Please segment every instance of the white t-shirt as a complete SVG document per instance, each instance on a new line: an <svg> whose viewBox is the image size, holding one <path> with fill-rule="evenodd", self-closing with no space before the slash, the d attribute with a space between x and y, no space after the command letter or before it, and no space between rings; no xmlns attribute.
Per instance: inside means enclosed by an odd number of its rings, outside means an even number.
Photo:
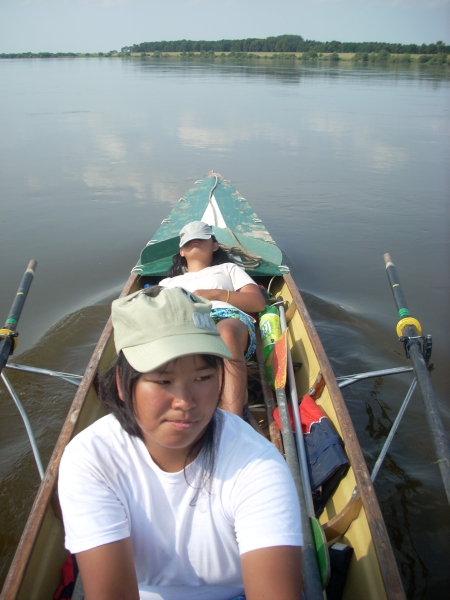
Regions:
<svg viewBox="0 0 450 600"><path fill-rule="evenodd" d="M182 275L163 279L158 283L163 287L171 288L178 287L182 287L191 292L194 292L199 289L220 289L230 291L237 291L246 285L251 284L256 285L254 280L246 273L244 269L233 263L224 263L219 265L208 267L196 272L187 272ZM221 301L212 301L213 308L235 308L231 304Z"/></svg>
<svg viewBox="0 0 450 600"><path fill-rule="evenodd" d="M274 446L238 417L218 409L216 417L223 427L216 455L216 466L210 487L202 491L195 502L195 478L199 471L202 454L185 470L192 487L187 483L184 472L168 473L161 470L153 461L142 440L126 433L113 415L103 417L75 437L66 448L61 462L59 480L59 495L64 518L67 548L74 553L130 537L133 551L141 600L178 600L182 599L227 600L243 593L240 555L251 550L280 545L300 546L303 542L298 499L293 481L284 460Z"/></svg>

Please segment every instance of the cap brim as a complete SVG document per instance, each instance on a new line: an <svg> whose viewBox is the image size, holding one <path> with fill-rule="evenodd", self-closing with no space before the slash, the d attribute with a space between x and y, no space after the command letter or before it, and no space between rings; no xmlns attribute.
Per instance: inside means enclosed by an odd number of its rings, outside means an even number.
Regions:
<svg viewBox="0 0 450 600"><path fill-rule="evenodd" d="M121 349L127 360L133 368L139 372L144 373L152 371L174 359L193 354L208 354L218 356L227 359L231 359L231 354L228 348L218 335L204 334L196 334L192 335L181 335L171 336L136 346Z"/></svg>
<svg viewBox="0 0 450 600"><path fill-rule="evenodd" d="M183 239L182 243L180 239L180 243L179 247L181 248L187 243L193 240L198 239L210 239L212 236L212 234L203 234L201 235L194 235L185 239Z"/></svg>

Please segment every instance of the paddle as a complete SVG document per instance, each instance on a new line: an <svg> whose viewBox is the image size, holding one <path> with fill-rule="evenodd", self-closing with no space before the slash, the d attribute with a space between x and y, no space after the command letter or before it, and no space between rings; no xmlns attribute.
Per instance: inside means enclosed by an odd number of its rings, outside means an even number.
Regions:
<svg viewBox="0 0 450 600"><path fill-rule="evenodd" d="M275 388L281 423L282 435L286 461L293 477L299 499L304 542L302 549L302 566L305 595L309 599L323 600L323 594L313 534L306 505L305 494L292 431L289 416L285 390L287 366L287 335L286 330L275 344L272 354L272 366L275 382Z"/></svg>
<svg viewBox="0 0 450 600"><path fill-rule="evenodd" d="M34 272L37 264L36 260L31 260L23 276L8 316L3 329L0 329L0 373L1 373L9 357L13 352L17 344L17 334L16 329L21 312L34 276Z"/></svg>
<svg viewBox="0 0 450 600"><path fill-rule="evenodd" d="M389 254L385 253L384 257L387 275L390 283L400 319L397 325L397 334L404 343L407 357L411 359L419 390L423 400L428 424L435 449L442 478L448 501L450 504L450 447L440 415L438 401L432 386L425 358L423 352L423 339L421 335L421 326L418 320L411 318L400 283L396 269Z"/></svg>
<svg viewBox="0 0 450 600"><path fill-rule="evenodd" d="M315 516L305 447L299 409L299 404L291 353L286 337L287 370L289 382L289 388L293 412L298 454L300 461L300 468L308 516L310 520L313 532L321 581L323 588L327 587L331 572L331 567L326 537L321 524ZM281 327L284 336L287 336L287 325L283 302L280 296L277 300L279 301L278 306L280 315ZM320 395L325 383L322 378L317 378L315 384L315 388L310 390L310 394Z"/></svg>

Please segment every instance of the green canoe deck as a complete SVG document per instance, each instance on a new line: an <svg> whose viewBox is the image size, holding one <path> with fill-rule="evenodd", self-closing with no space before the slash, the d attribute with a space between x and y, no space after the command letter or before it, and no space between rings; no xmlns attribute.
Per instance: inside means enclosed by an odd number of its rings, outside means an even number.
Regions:
<svg viewBox="0 0 450 600"><path fill-rule="evenodd" d="M199 220L207 223L212 226L217 241L228 250L231 256L246 269L251 276L269 276L280 275L290 271L283 261L282 253L259 218L248 203L230 182L215 174L198 181L179 201L158 229L146 247L142 250L140 258L133 272L143 276L165 276L172 263L172 256L179 251L179 233L183 226L192 221Z"/></svg>

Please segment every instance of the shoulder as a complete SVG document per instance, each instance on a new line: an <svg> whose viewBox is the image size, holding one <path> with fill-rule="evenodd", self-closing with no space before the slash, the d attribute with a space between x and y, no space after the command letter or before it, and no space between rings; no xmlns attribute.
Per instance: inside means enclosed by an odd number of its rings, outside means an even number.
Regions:
<svg viewBox="0 0 450 600"><path fill-rule="evenodd" d="M251 283L256 285L255 282L245 270L244 268L234 263L225 263L221 266L223 266L231 279L236 284L235 287L243 287L243 286Z"/></svg>
<svg viewBox="0 0 450 600"><path fill-rule="evenodd" d="M241 418L237 416L219 409L219 413L222 421L222 431L220 443L219 460L223 458L226 462L242 469L256 460L273 460L277 463L281 464L283 469L286 467L284 459L275 447L266 438L259 434L248 424Z"/></svg>
<svg viewBox="0 0 450 600"><path fill-rule="evenodd" d="M300 511L298 497L293 479L285 460L274 446L238 417L228 414L224 416L222 437L215 478L226 515L234 524L241 553L260 547L276 545L302 545L300 520ZM264 523L263 531L260 523Z"/></svg>
<svg viewBox="0 0 450 600"><path fill-rule="evenodd" d="M110 414L101 418L75 436L66 447L63 457L63 462L79 462L84 459L90 460L94 460L105 454L110 456L115 449L122 448L132 442L130 435L125 432L114 415Z"/></svg>
<svg viewBox="0 0 450 600"><path fill-rule="evenodd" d="M222 267L228 272L239 272L241 271L245 273L245 270L241 267L235 263L231 262L226 262L228 263L222 263L222 265L217 265L221 267Z"/></svg>

